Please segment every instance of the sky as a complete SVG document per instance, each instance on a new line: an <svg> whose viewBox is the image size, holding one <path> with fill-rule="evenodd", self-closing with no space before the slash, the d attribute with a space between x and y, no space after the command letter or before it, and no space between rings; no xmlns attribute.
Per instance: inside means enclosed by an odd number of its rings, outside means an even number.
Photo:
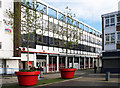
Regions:
<svg viewBox="0 0 120 88"><path fill-rule="evenodd" d="M45 2L50 5L64 12L66 12L65 8L68 6L71 10L71 13L76 15L76 17L74 17L85 23L102 32L102 24L101 15L104 14L116 11L118 11L118 3L120 0L43 0L41 1Z"/></svg>

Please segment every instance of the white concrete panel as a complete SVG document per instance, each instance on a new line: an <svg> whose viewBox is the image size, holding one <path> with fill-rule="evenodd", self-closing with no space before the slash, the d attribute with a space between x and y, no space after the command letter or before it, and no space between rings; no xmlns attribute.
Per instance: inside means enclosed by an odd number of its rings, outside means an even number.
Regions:
<svg viewBox="0 0 120 88"><path fill-rule="evenodd" d="M48 47L47 46L43 46L43 50L48 51Z"/></svg>
<svg viewBox="0 0 120 88"><path fill-rule="evenodd" d="M53 47L49 47L49 51L53 51Z"/></svg>
<svg viewBox="0 0 120 88"><path fill-rule="evenodd" d="M71 53L74 53L73 49L72 51L71 49Z"/></svg>
<svg viewBox="0 0 120 88"><path fill-rule="evenodd" d="M105 27L104 32L106 34L115 33L115 28L116 30L115 26L110 26L106 28Z"/></svg>
<svg viewBox="0 0 120 88"><path fill-rule="evenodd" d="M105 50L105 51L114 50L116 50L115 44L107 44L104 46Z"/></svg>
<svg viewBox="0 0 120 88"><path fill-rule="evenodd" d="M42 46L40 45L36 45L36 49L38 50L42 50Z"/></svg>
<svg viewBox="0 0 120 88"><path fill-rule="evenodd" d="M68 50L68 53L70 53L70 50Z"/></svg>
<svg viewBox="0 0 120 88"><path fill-rule="evenodd" d="M62 50L63 49L59 48L59 52L62 52Z"/></svg>
<svg viewBox="0 0 120 88"><path fill-rule="evenodd" d="M54 47L54 51L59 52L58 49L59 48Z"/></svg>
<svg viewBox="0 0 120 88"><path fill-rule="evenodd" d="M19 71L19 60L6 60L6 64L7 68L6 70L6 74L12 74L16 71Z"/></svg>
<svg viewBox="0 0 120 88"><path fill-rule="evenodd" d="M21 53L21 61L27 61L27 53ZM35 54L29 54L29 61L34 61L34 57L35 59L34 55Z"/></svg>

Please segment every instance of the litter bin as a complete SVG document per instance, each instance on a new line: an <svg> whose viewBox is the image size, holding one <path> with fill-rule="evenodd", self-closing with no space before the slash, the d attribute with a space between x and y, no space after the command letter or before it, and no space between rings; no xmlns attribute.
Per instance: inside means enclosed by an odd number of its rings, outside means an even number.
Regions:
<svg viewBox="0 0 120 88"><path fill-rule="evenodd" d="M106 81L109 81L110 79L110 72L106 72Z"/></svg>

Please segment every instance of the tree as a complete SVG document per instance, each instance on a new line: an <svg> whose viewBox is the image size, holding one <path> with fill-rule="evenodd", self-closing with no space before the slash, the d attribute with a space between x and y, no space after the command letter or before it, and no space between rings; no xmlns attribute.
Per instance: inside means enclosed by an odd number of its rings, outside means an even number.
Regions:
<svg viewBox="0 0 120 88"><path fill-rule="evenodd" d="M25 40L27 43L27 69L29 69L29 50L30 40L30 36L34 34L33 33L37 32L35 31L42 28L41 27L39 21L42 14L43 13L38 12L37 10L38 6L35 1L33 2L26 2L26 0L22 1L24 2L21 2L21 14L22 14L20 18L22 18L21 21L21 27L22 25L21 29L21 33L26 35L27 41L25 38ZM8 10L6 10L7 16L8 14L9 19L5 20L7 19L4 19L5 24L9 26L12 26L10 27L14 29L12 30L17 30L13 28L17 25L15 24L14 23L15 15L18 15L18 13L14 13L11 9ZM13 8L17 10L19 9ZM15 33L14 34L15 36Z"/></svg>
<svg viewBox="0 0 120 88"><path fill-rule="evenodd" d="M74 26L72 28L72 25L74 21L71 13L67 11L67 14L65 18L65 22L64 19L64 17L61 17L61 21L62 21L66 23L64 26L59 25L59 24L58 22L59 27L63 30L58 30L58 32L56 28L54 25L53 32L54 32L60 36L62 36L62 43L64 44L58 46L62 46L63 47L64 46L66 50L66 61L64 62L66 62L65 66L66 64L65 68L68 68L68 49L72 50L73 49L77 48L78 50L78 44L80 39L81 41L81 38L83 30L80 31L76 28L79 28L79 23L76 21ZM68 8L68 6L64 9L70 10L72 10ZM75 14L74 15L75 17Z"/></svg>

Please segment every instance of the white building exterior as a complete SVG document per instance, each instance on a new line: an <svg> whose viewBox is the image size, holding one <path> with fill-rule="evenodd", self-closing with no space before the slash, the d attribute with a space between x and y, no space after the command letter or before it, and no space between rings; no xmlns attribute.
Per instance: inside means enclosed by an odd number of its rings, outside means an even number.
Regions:
<svg viewBox="0 0 120 88"><path fill-rule="evenodd" d="M103 29L102 27L103 31L102 29L103 37L103 56L102 60L103 58L102 63L103 63L102 72L108 72L106 71L113 72L120 72L120 64L119 66L120 60L120 13L119 11L115 11L117 12L114 12L102 15L102 23Z"/></svg>
<svg viewBox="0 0 120 88"><path fill-rule="evenodd" d="M29 56L30 58L29 63L30 65L34 65L35 67L40 66L41 66L44 68L44 72L54 72L59 71L59 68L63 67L64 69L66 62L66 49L64 46L63 42L61 42L61 41L63 37L67 38L64 36L59 36L58 34L54 33L53 32L53 27L55 24L56 30L56 31L60 31L61 30L61 26L64 27L68 26L67 25L65 20L63 21L60 19L61 15L65 17L68 15L59 10L41 1L40 1L39 5L43 8L44 6L46 9L39 22L41 23L41 29L40 29L35 32L37 33L32 36L30 41L32 42L36 37L36 41L35 43L34 41L32 46L30 46L30 52ZM82 69L93 68L94 66L95 60L98 67L101 67L101 59L100 59L102 47L101 44L102 41L101 36L101 32L100 32L94 28L74 18L69 18L73 20L73 23L68 24L69 29L69 33L73 28L73 30L77 30L78 36L78 37L81 36L78 41L79 43L77 47L74 47L74 49L68 49L68 60L69 64L68 65L69 67L73 67L78 69ZM10 9L9 8L10 5L12 9L13 7L13 5L10 0L6 4L6 1L2 0L1 2L0 13L1 13L0 20L0 42L1 46L0 51L0 58L2 61L1 65L2 63L3 68L19 68L19 60L21 60L21 67L22 69L26 69L27 61L27 50L25 45L25 41L26 41L24 36L21 32L22 38L21 53L21 57L13 57L13 46L14 48L13 41L13 32L12 28L9 27L4 24L3 19L7 19L5 12L6 9ZM11 30L11 33L6 33L5 29ZM39 31L43 29L48 29L47 31L43 30L43 32L41 32ZM59 42L55 43L56 40L59 40ZM41 34L42 36L42 37L40 36ZM72 39L72 38L73 37L69 38Z"/></svg>

